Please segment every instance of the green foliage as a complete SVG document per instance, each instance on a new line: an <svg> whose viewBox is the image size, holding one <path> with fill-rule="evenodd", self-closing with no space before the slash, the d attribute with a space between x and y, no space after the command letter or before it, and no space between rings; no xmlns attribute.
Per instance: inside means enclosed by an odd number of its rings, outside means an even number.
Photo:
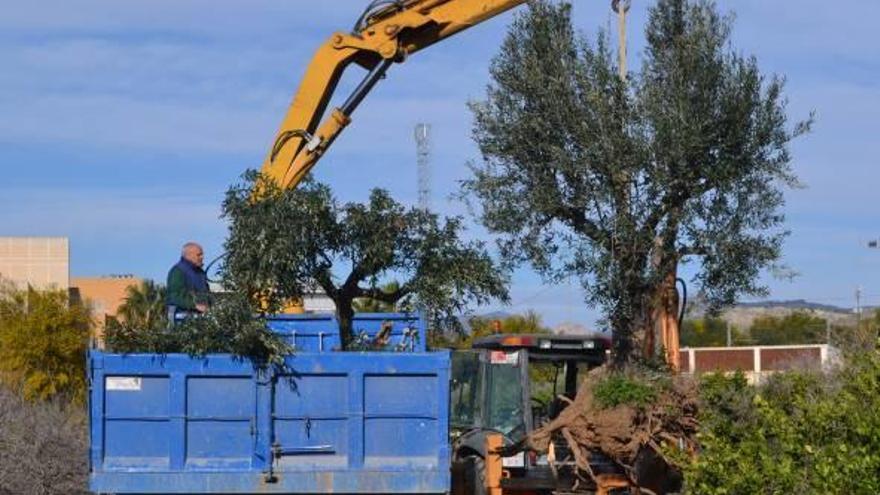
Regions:
<svg viewBox="0 0 880 495"><path fill-rule="evenodd" d="M721 347L727 345L727 322L719 318L707 317L707 318L684 320L680 330L680 341L682 347ZM744 336L738 329L732 328L731 331L733 343L739 343L743 341Z"/></svg>
<svg viewBox="0 0 880 495"><path fill-rule="evenodd" d="M184 353L194 356L203 356L210 353L229 353L252 361L259 366L283 366L285 356L293 354L293 349L279 336L268 329L265 320L253 314L250 301L246 297L233 294L217 298L215 303L207 313L189 318L170 327L164 318L155 320L155 327L132 326L125 323L108 326L105 338L107 349L112 352L123 353Z"/></svg>
<svg viewBox="0 0 880 495"><path fill-rule="evenodd" d="M750 328L750 342L754 345L778 345L801 344L813 344L826 343L826 320L812 315L803 311L796 311L781 318L772 316L764 316L755 319Z"/></svg>
<svg viewBox="0 0 880 495"><path fill-rule="evenodd" d="M856 325L852 327L834 328L832 333L833 337L832 343L835 345L845 349L858 350L866 350L876 348L880 348L880 309L876 309L872 314L863 315L860 322Z"/></svg>
<svg viewBox="0 0 880 495"><path fill-rule="evenodd" d="M469 332L465 333L450 333L432 332L429 336L429 344L431 348L470 349L475 340L496 333L496 322L500 334L551 334L550 329L544 326L539 315L533 311L528 311L524 314L511 315L501 319L495 319L483 317L473 317L468 320Z"/></svg>
<svg viewBox="0 0 880 495"><path fill-rule="evenodd" d="M164 286L151 280L143 280L140 284L127 287L125 298L117 310L114 320L118 320L110 324L114 324L121 320L130 327L143 328L156 328L162 326L166 320L165 291Z"/></svg>
<svg viewBox="0 0 880 495"><path fill-rule="evenodd" d="M414 208L406 209L383 190L373 190L367 203L339 204L327 186L308 180L293 190L280 191L270 180L255 173L247 173L243 183L229 189L224 204L224 216L231 221L226 247L228 255L222 270L225 287L240 293L258 295L267 303L266 311L278 310L286 300L300 297L313 288L320 287L335 302L343 346L346 350L354 340L352 325L355 301L364 298L404 308L424 308L433 319L435 328L458 325L457 316L473 304L485 304L494 299L507 301L507 278L495 265L481 242L462 240L463 224L460 218L445 218ZM390 278L401 280L393 292L382 290L382 281Z"/></svg>
<svg viewBox="0 0 880 495"><path fill-rule="evenodd" d="M85 355L91 331L92 321L87 309L78 305L70 305L66 291L17 290L8 285L0 288L0 382L13 390L20 391L27 400L48 400L56 397L80 403L85 400Z"/></svg>
<svg viewBox="0 0 880 495"><path fill-rule="evenodd" d="M613 373L599 381L593 386L593 396L600 408L611 408L621 405L629 405L639 407L644 407L654 402L659 391L655 388L657 384L641 380L632 374Z"/></svg>
<svg viewBox="0 0 880 495"><path fill-rule="evenodd" d="M784 236L783 221L784 187L798 184L790 166L789 143L809 128L810 121L789 126L781 78L763 76L754 58L744 56L731 46L731 18L720 16L712 2L700 0L661 0L649 9L643 65L623 82L619 77L611 44L604 33L594 43L575 33L569 3L531 2L529 10L517 17L491 67L492 82L485 99L472 105L475 120L474 135L484 161L472 165L473 175L463 189L481 205L480 220L490 232L500 235L499 244L505 261L511 265L528 263L550 282L576 277L581 281L587 304L601 307L614 334L616 359L626 361L640 349L637 343L648 322L660 288L681 262L693 263L696 283L713 309L731 303L741 294L764 294L757 275L779 259Z"/></svg>
<svg viewBox="0 0 880 495"><path fill-rule="evenodd" d="M773 375L766 384L756 388L748 386L741 374L730 378L714 374L705 377L701 385L701 452L686 472L689 494L880 493L880 416L876 412L880 406L880 355L872 352L850 356L843 368L827 373L795 372Z"/></svg>
<svg viewBox="0 0 880 495"><path fill-rule="evenodd" d="M396 312L398 309L394 303L389 303L378 299L366 298L358 298L353 301L353 309L359 313L387 313ZM400 284L396 281L392 281L383 285L380 289L384 294L388 295L393 294L400 289Z"/></svg>

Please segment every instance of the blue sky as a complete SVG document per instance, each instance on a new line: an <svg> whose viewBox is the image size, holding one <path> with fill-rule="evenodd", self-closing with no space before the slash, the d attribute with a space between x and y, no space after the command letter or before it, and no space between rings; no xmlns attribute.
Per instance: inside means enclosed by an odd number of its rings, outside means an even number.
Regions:
<svg viewBox="0 0 880 495"><path fill-rule="evenodd" d="M367 0L296 1L95 1L40 0L5 6L0 28L0 235L57 235L71 237L71 272L76 277L128 272L161 280L186 239L204 242L209 256L220 253L226 227L218 217L223 192L246 168L259 166L313 50L334 30L349 29ZM785 74L792 119L804 118L814 109L818 119L813 133L794 144L794 167L807 187L789 192L787 211L791 233L784 260L801 274L792 282L768 279L774 299L800 298L852 307L856 286L862 285L867 304L880 304L880 251L866 249L867 240L880 237L877 119L880 114L880 46L875 39L880 3L866 0L848 2L845 9L821 0L783 1L725 0L719 7L738 14L733 37L737 49L755 55L764 71ZM356 114L354 122L318 167L317 178L330 183L342 200L364 200L370 187L385 187L403 202L413 203L417 196L413 126L423 121L433 125L433 206L440 213L465 214L465 207L448 198L468 172L466 162L479 157L470 136L470 116L465 103L484 94L490 58L496 53L511 15L505 15L420 54L392 71ZM548 287L526 269L514 275L512 311L537 310L551 325L570 320L592 325L597 313L583 306L576 284ZM608 1L575 0L577 25L590 35L612 23ZM638 66L647 1L635 0L630 23L630 66ZM477 227L471 235L485 237Z"/></svg>

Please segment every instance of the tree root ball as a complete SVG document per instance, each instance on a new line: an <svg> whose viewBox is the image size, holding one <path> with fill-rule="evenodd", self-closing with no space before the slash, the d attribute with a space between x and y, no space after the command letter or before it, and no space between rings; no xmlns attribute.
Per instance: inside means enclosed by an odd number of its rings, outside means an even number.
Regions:
<svg viewBox="0 0 880 495"><path fill-rule="evenodd" d="M607 368L600 368L590 373L580 387L575 399L556 417L524 438L517 446L520 450L532 450L542 453L548 453L552 441L556 445L568 445L576 467L576 480L597 483L596 474L590 464L591 454L603 455L617 465L633 486L647 493L667 493L679 490L681 483L681 461L696 453L698 398L696 385L690 378L670 375L664 372L640 370L613 371ZM567 459L548 457L552 467L557 471Z"/></svg>

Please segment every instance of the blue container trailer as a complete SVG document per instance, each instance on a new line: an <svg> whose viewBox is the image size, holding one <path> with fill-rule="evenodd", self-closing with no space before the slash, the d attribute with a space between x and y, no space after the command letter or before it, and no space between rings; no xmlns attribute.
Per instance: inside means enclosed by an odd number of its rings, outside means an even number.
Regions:
<svg viewBox="0 0 880 495"><path fill-rule="evenodd" d="M416 352L327 352L338 346L338 329L333 318L308 316L277 318L270 325L302 349L286 359L286 369L255 369L250 361L218 354L197 358L184 355L116 354L94 351L89 354L91 463L90 488L97 493L153 494L362 493L449 493L450 484L449 409L450 357L448 352L424 352L424 326L419 318L389 314L358 317L354 327L373 335L384 325L393 325L391 346L408 346Z"/></svg>
<svg viewBox="0 0 880 495"><path fill-rule="evenodd" d="M582 372L605 362L609 341L594 336L494 335L476 341L470 351L425 353L425 329L421 319L399 314L357 315L354 326L357 333L385 335L383 348L408 352L338 352L338 325L331 316L276 317L268 324L298 349L282 369L256 369L249 361L222 354L196 358L183 355L118 355L94 351L89 356L91 435L91 488L98 493L142 494L371 493L483 493L485 446L488 435L501 433L507 446L558 414L568 404L558 394L574 397ZM573 485L574 472L564 465L553 471L544 459L519 453L501 461L509 477L500 481L503 488L547 495ZM532 375L534 366L551 372Z"/></svg>

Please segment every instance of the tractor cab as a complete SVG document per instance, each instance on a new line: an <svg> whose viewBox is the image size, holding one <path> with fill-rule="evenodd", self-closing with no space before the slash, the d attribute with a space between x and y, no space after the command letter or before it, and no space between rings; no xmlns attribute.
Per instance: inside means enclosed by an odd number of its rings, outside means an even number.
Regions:
<svg viewBox="0 0 880 495"><path fill-rule="evenodd" d="M485 450L486 434L501 433L504 437L504 445L511 445L559 414L568 403L559 397L575 398L579 380L587 371L605 363L610 345L609 339L592 336L566 336L538 334L496 334L476 340L470 350L456 351L452 356L450 411L453 436L453 469L463 471L452 478L465 480L464 486L453 487L456 493L481 493L481 475ZM546 460L520 453L502 461L510 476L505 482L509 491L551 491L556 488L556 482Z"/></svg>

